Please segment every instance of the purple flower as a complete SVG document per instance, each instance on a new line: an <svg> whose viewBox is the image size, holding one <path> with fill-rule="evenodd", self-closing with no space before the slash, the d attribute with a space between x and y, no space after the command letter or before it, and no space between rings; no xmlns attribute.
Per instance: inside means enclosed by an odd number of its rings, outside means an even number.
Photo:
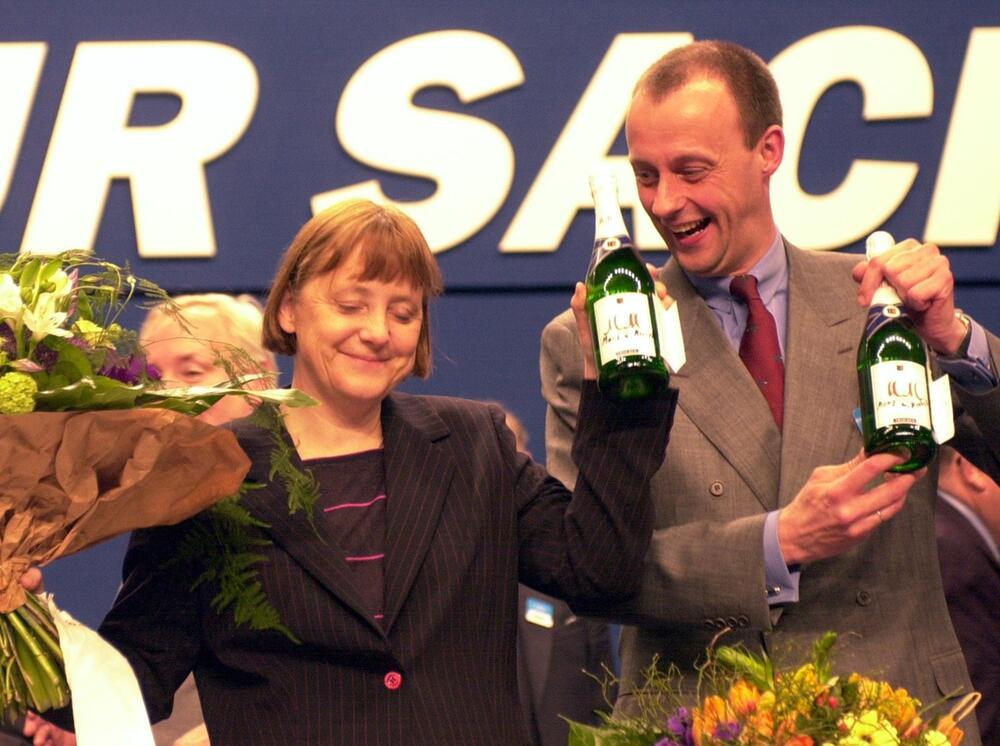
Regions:
<svg viewBox="0 0 1000 746"><path fill-rule="evenodd" d="M148 375L148 369L144 361L140 356L134 355L123 357L110 351L104 365L100 371L101 375L114 379L129 385L137 384L143 380L144 374Z"/></svg>
<svg viewBox="0 0 1000 746"><path fill-rule="evenodd" d="M51 372L59 360L59 354L43 342L37 345L33 353L33 360L47 372Z"/></svg>
<svg viewBox="0 0 1000 746"><path fill-rule="evenodd" d="M664 739L672 746L694 746L694 742L692 730L692 718L689 710L684 707L679 707L676 714L668 719L667 728L670 740Z"/></svg>
<svg viewBox="0 0 1000 746"><path fill-rule="evenodd" d="M743 728L742 724L735 722L720 723L713 729L713 738L725 742L735 742L741 733Z"/></svg>
<svg viewBox="0 0 1000 746"><path fill-rule="evenodd" d="M15 335L13 331L5 321L0 324L0 350L7 353L10 358L16 357L17 351Z"/></svg>

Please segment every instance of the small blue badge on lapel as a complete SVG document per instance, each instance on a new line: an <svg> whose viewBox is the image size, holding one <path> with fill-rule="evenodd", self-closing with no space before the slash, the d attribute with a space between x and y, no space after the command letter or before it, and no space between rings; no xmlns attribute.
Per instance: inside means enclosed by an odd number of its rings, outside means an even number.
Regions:
<svg viewBox="0 0 1000 746"><path fill-rule="evenodd" d="M529 622L547 628L552 628L555 622L554 617L555 608L553 604L544 600L533 597L528 597L526 602L525 613L525 619Z"/></svg>

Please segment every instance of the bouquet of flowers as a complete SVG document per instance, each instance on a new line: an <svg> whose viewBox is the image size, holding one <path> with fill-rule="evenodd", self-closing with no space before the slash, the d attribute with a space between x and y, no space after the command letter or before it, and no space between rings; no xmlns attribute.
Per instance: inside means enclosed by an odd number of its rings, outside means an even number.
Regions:
<svg viewBox="0 0 1000 746"><path fill-rule="evenodd" d="M261 377L240 371L239 360L231 364L231 381L223 386L165 389L156 370L147 364L135 333L122 328L117 319L136 294L169 305L165 292L115 265L78 251L54 256L0 255L0 476L0 712L10 721L29 707L39 712L67 704L69 694L58 637L49 608L19 586L23 571L133 529L180 522L239 492L250 463L231 433L193 418L226 395L248 395L271 404L303 405L311 401L295 391L247 389L247 384Z"/></svg>
<svg viewBox="0 0 1000 746"><path fill-rule="evenodd" d="M830 631L814 644L812 660L792 670L776 670L770 658L733 647L717 647L701 672L699 690L706 686L713 693L697 698L697 706L683 706L677 675L660 671L655 661L646 672L643 689L638 694L639 716L620 718L600 713L603 723L597 727L570 722L570 746L815 746L958 746L964 735L956 723L971 712L979 698L977 692L966 696L950 713L931 718L928 709L903 689L854 673L844 678L833 674L829 655L838 635Z"/></svg>

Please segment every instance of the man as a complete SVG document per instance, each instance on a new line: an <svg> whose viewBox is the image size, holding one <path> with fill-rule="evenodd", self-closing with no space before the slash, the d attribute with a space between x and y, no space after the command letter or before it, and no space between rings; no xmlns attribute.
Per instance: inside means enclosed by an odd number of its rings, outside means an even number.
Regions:
<svg viewBox="0 0 1000 746"><path fill-rule="evenodd" d="M952 622L965 655L973 685L984 696L975 711L984 744L1000 743L1000 548L1000 485L951 448L943 447L939 455L940 469L936 518L936 530L942 577Z"/></svg>
<svg viewBox="0 0 1000 746"><path fill-rule="evenodd" d="M953 395L967 414L957 421L956 448L975 442L989 442L984 466L997 473L1000 438L1000 396L995 373L1000 341L955 312L951 271L937 247L906 240L880 260L800 251L783 240L772 216L768 180L781 163L784 141L777 88L765 64L749 50L723 42L698 42L669 53L647 71L636 86L626 121L626 134L641 201L672 253L659 275L677 304L687 352L687 365L670 379L681 395L665 462L652 484L657 523L638 599L625 607L602 610L637 625L622 632L623 689L617 708L629 708L629 687L657 654L663 667L674 663L694 681L694 666L719 630L732 629L724 641L767 650L781 665L801 662L820 633L831 629L844 633L834 655L838 670L877 673L931 704L971 685L947 614L934 547L933 505L937 470L880 479L897 458L886 453L864 459L853 412L859 401L855 357L870 297L883 278L896 288L938 364L957 380ZM542 386L548 402L547 441L549 470L570 484L576 476L568 455L580 378L570 315L563 314L548 325L542 337ZM753 274L770 321L754 321L751 334L769 324L781 357L776 375L752 377L738 354L750 311L731 292L732 279ZM979 742L972 723L969 728L967 744Z"/></svg>

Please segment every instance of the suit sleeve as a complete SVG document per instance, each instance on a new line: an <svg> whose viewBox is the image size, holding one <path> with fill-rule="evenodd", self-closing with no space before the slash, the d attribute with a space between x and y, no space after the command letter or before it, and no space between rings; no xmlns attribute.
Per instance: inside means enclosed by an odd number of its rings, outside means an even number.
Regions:
<svg viewBox="0 0 1000 746"><path fill-rule="evenodd" d="M630 596L636 589L653 522L648 481L661 464L676 404L676 390L669 390L660 397L638 402L615 402L602 398L594 382L585 382L573 418L579 425L575 439L567 445L568 457L575 465L575 487L571 495L563 484L522 455L516 470L518 505L519 575L523 583L568 601L605 600ZM509 452L513 443L504 443L503 450Z"/></svg>
<svg viewBox="0 0 1000 746"><path fill-rule="evenodd" d="M981 393L970 392L957 385L953 389L957 412L955 440L948 444L953 446L979 468L988 474L996 481L1000 482L1000 385L991 390ZM986 335L994 371L1000 370L1000 339L987 331Z"/></svg>
<svg viewBox="0 0 1000 746"><path fill-rule="evenodd" d="M196 576L186 571L182 562L168 563L174 556L185 527L191 524L186 522L177 526L139 530L132 535L124 560L123 583L113 605L97 631L126 657L136 674L151 721L155 723L170 715L174 693L193 668L200 647L199 630L198 592L192 590Z"/></svg>
<svg viewBox="0 0 1000 746"><path fill-rule="evenodd" d="M618 603L578 603L573 606L578 612L646 626L702 626L706 619L735 619L740 625L769 630L776 618L767 604L764 571L763 531L766 514L762 513L726 522L701 521L654 530L649 550L638 575L639 591L630 598ZM540 367L543 393L547 402L546 423L546 444L547 466L551 474L572 485L579 471L571 456L573 438L577 423L576 411L582 376L577 339L565 313L549 323L543 331ZM706 561L706 550L711 547L711 561Z"/></svg>

